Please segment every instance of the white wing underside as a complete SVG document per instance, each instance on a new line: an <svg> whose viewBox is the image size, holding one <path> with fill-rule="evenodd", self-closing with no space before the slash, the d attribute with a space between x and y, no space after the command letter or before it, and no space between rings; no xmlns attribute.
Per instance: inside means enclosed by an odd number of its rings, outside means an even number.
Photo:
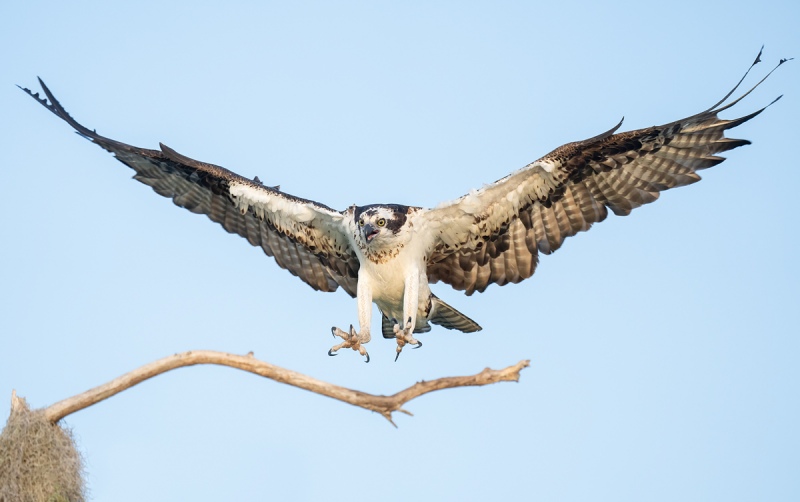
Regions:
<svg viewBox="0 0 800 502"><path fill-rule="evenodd" d="M725 138L724 132L756 116L766 108L733 120L719 119L718 113L732 107L762 82L766 76L743 96L724 106L720 106L735 90L739 84L718 103L706 111L668 124L613 135L619 126L588 140L567 144L504 178L455 200L421 213L419 218L429 234L428 278L431 283L442 281L467 294L484 290L491 284L518 283L534 274L540 253L550 254L559 248L565 239L589 228L607 217L609 208L617 215L626 215L639 206L655 201L663 190L690 184L701 179L697 172L724 161L717 154L748 143L750 141Z"/></svg>
<svg viewBox="0 0 800 502"><path fill-rule="evenodd" d="M103 137L72 119L44 84L39 80L48 99L41 98L27 89L23 89L52 112L70 124L78 133L114 154L116 158L135 171L135 179L153 188L156 193L172 199L175 204L195 213L204 214L222 226L226 231L240 235L275 259L278 264L317 290L334 291L340 286L351 295L355 297L359 262L350 245L344 220L347 212L339 212L316 202L299 198L240 176L219 166L205 163L183 156L162 144L160 150L143 149Z"/></svg>

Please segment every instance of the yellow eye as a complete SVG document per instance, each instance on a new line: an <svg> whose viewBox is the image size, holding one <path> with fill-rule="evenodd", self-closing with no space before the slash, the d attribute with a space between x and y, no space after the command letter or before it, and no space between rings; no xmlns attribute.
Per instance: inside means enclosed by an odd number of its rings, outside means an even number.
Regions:
<svg viewBox="0 0 800 502"><path fill-rule="evenodd" d="M358 221L358 225L362 227L363 227L365 223L363 219L361 219Z"/></svg>
<svg viewBox="0 0 800 502"><path fill-rule="evenodd" d="M381 218L376 221L378 227L382 227L385 226L386 222L387 221L383 218Z"/></svg>

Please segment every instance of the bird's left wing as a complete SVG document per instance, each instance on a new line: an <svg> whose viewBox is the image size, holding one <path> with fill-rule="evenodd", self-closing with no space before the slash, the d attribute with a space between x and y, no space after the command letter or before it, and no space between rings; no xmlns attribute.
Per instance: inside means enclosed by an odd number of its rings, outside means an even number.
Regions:
<svg viewBox="0 0 800 502"><path fill-rule="evenodd" d="M65 110L40 79L46 99L27 89L23 90L56 115L68 123L81 135L114 154L119 161L135 170L135 179L153 188L156 193L172 199L175 204L195 213L204 214L230 232L246 238L252 245L261 247L267 255L273 256L278 264L300 278L316 290L334 291L341 285L351 296L355 296L359 262L349 243L344 214L321 204L282 192L276 187L265 186L258 179L250 180L218 166L197 161L180 154L162 144L160 150L150 150L136 147L104 137L78 123Z"/></svg>
<svg viewBox="0 0 800 502"><path fill-rule="evenodd" d="M720 119L717 114L735 104L745 96L721 107L738 85L723 100L704 112L665 125L614 134L622 122L610 130L588 140L566 144L509 176L455 200L419 214L429 237L427 271L430 283L441 281L469 294L484 290L491 284L517 283L533 275L538 261L538 253L550 254L559 248L565 238L589 229L592 225L605 219L610 208L616 215L627 215L635 208L658 199L660 191L693 183L701 179L696 171L716 165L725 159L715 155L750 142L726 138L723 131L737 126L761 113L764 108L741 118L730 120Z"/></svg>

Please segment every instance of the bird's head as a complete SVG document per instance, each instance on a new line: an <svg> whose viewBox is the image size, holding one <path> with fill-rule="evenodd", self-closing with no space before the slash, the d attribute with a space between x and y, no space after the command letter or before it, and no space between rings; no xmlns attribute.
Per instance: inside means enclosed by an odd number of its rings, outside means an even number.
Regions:
<svg viewBox="0 0 800 502"><path fill-rule="evenodd" d="M354 217L356 225L356 238L363 249L396 245L398 236L406 221L410 207L392 204L378 205L358 206L354 207Z"/></svg>

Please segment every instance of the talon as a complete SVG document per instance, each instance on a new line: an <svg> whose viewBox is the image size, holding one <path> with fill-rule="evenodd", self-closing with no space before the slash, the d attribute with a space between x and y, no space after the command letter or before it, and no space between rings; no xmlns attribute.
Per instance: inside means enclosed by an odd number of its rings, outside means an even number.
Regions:
<svg viewBox="0 0 800 502"><path fill-rule="evenodd" d="M338 355L334 353L341 349L352 349L359 352L361 355L366 357L366 362L371 361L366 349L361 345L369 342L370 338L368 331L362 334L356 331L354 327L351 324L349 333L336 327L332 327L331 331L334 336L334 338L339 337L344 340L340 343L334 346L328 351L329 356Z"/></svg>
<svg viewBox="0 0 800 502"><path fill-rule="evenodd" d="M368 353L366 353L366 358L365 363L369 363L370 361L370 357Z"/></svg>
<svg viewBox="0 0 800 502"><path fill-rule="evenodd" d="M397 361L402 350L405 345L411 345L415 349L419 348L423 345L420 341L414 338L412 328L409 324L404 330L397 325L394 326L396 336L397 348L397 354L394 361Z"/></svg>

